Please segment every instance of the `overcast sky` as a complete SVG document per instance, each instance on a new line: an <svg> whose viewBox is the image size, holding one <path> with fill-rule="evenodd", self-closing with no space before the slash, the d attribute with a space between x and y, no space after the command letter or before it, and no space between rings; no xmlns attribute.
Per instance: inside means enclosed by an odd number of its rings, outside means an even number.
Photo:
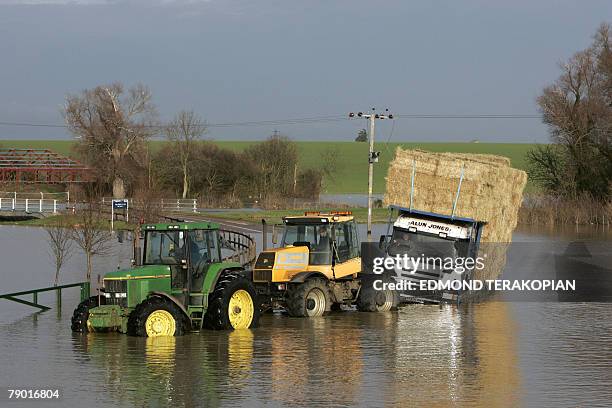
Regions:
<svg viewBox="0 0 612 408"><path fill-rule="evenodd" d="M421 1L243 0L143 0L125 1L79 0L0 0L0 122L62 123L60 110L66 94L117 80L129 85L140 81L150 87L163 121L182 109L194 110L210 123L256 121L336 115L375 107L401 114L537 114L535 99L543 87L559 76L558 62L588 45L599 23L612 20L612 0L525 0L425 0ZM378 139L400 141L547 141L547 131L539 119L491 120L401 119L396 120L393 130L390 122L380 124ZM297 140L352 140L359 129L367 125L361 120L309 124L212 128L208 136L215 139L262 139L277 129ZM0 127L0 139L69 137L64 129Z"/></svg>

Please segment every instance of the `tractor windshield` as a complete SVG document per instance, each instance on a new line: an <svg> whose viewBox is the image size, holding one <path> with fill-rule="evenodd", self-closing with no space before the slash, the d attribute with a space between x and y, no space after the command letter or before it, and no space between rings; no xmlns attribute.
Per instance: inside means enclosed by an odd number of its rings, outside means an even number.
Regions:
<svg viewBox="0 0 612 408"><path fill-rule="evenodd" d="M454 259L460 256L465 256L467 245L463 240L459 240L444 238L431 234L411 232L395 227L388 248L388 254L392 256L401 255L405 255L416 258L421 257L450 258Z"/></svg>
<svg viewBox="0 0 612 408"><path fill-rule="evenodd" d="M327 265L331 264L331 249L330 226L323 224L308 225L304 224L286 224L282 242L284 246L298 246L300 245L309 247L310 256L309 263L312 265Z"/></svg>
<svg viewBox="0 0 612 408"><path fill-rule="evenodd" d="M180 263L181 259L186 259L185 235L183 231L146 231L145 240L145 251L144 264L165 264L170 265Z"/></svg>

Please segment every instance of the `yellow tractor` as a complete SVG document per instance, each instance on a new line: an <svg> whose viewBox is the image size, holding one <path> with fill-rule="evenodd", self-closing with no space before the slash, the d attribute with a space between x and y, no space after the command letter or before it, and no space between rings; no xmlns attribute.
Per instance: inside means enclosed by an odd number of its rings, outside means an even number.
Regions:
<svg viewBox="0 0 612 408"><path fill-rule="evenodd" d="M287 216L283 218L284 229L280 248L267 249L260 253L253 271L253 282L258 293L262 298L264 307L269 309L280 306L286 309L291 316L300 317L316 317L332 310L340 310L340 306L356 304L360 311L388 311L397 305L397 294L393 291L374 290L373 277L362 274L359 232L351 212L307 212L302 216Z"/></svg>

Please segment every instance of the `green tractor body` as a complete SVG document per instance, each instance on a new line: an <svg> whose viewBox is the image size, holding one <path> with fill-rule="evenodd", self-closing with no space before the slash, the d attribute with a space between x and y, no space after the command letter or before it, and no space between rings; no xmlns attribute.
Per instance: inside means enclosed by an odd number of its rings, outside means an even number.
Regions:
<svg viewBox="0 0 612 408"><path fill-rule="evenodd" d="M256 300L255 288L250 281L250 274L241 263L222 257L223 248L232 250L231 244L222 238L217 224L206 222L180 223L142 225L144 244L142 262L130 269L107 273L103 279L103 286L99 294L81 303L74 313L71 326L74 331L116 331L140 336L179 335L185 332L204 328L219 329L246 328L256 326L259 315L259 306Z"/></svg>

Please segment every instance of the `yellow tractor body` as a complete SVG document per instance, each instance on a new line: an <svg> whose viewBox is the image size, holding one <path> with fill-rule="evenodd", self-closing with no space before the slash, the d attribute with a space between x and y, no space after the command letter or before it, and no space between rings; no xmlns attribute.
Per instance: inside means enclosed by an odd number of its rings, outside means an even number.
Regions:
<svg viewBox="0 0 612 408"><path fill-rule="evenodd" d="M315 317L333 309L339 309L341 305L352 305L357 301L361 288L360 272L362 271L359 232L353 216L350 212L307 212L302 216L288 216L283 218L284 230L280 247L264 250L258 257L253 272L253 281L259 294L264 297L264 304L272 308L278 305L286 309L292 316Z"/></svg>

